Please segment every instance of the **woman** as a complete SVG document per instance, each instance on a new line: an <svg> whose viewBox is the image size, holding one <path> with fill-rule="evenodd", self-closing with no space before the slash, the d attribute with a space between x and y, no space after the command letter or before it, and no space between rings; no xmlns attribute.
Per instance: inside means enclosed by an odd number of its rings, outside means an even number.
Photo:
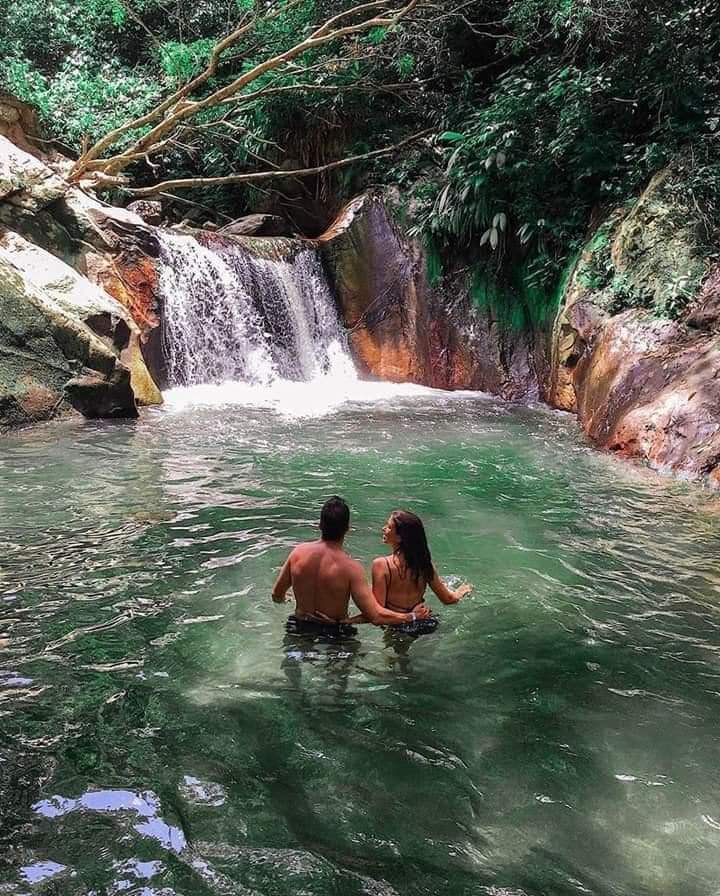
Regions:
<svg viewBox="0 0 720 896"><path fill-rule="evenodd" d="M453 604L472 591L472 585L464 584L453 591L448 588L440 578L432 562L423 523L414 513L398 509L390 515L383 529L383 542L391 547L393 553L388 557L378 557L372 563L372 589L376 600L380 605L397 612L411 612L424 603L424 594L428 585L443 604ZM438 619L431 618L399 626L393 626L393 630L408 630L408 633L418 634L432 631L437 627Z"/></svg>

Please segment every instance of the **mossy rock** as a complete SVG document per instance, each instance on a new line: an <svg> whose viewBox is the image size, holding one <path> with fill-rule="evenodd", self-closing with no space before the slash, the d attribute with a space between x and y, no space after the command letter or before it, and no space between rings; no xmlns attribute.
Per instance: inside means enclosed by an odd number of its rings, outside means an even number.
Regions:
<svg viewBox="0 0 720 896"><path fill-rule="evenodd" d="M615 294L614 304L616 308L639 306L648 308L663 316L678 317L698 292L708 266L699 239L699 221L682 186L681 175L668 169L657 174L618 228L612 241L611 254L614 275L609 285L610 291ZM624 303L617 301L617 294L623 291L627 297Z"/></svg>
<svg viewBox="0 0 720 896"><path fill-rule="evenodd" d="M86 324L63 309L19 271L5 255L0 254L0 425L11 426L50 418L60 411L73 407L87 416L105 416L104 410L112 409L112 416L135 417L138 413L130 384L130 373L118 360L117 356ZM67 391L68 383L84 382L90 377L95 389Z"/></svg>

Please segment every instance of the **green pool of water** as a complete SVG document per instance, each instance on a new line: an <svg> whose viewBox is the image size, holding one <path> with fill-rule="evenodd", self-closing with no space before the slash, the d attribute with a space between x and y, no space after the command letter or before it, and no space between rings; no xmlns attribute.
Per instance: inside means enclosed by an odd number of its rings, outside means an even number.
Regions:
<svg viewBox="0 0 720 896"><path fill-rule="evenodd" d="M717 498L590 451L569 418L466 396L428 396L347 407L321 419L291 420L262 409L239 407L148 412L136 425L67 422L16 434L3 441L0 477L0 893L124 894L150 896L330 894L493 896L654 896L715 894L720 881L720 548ZM423 516L440 573L475 583L473 597L443 610L440 631L409 646L390 642L382 630L364 627L359 645L305 648L284 640L286 610L270 603L270 585L291 544L313 537L319 505L333 491L346 496L354 511L348 548L366 562L383 551L379 531L390 509L406 506Z"/></svg>

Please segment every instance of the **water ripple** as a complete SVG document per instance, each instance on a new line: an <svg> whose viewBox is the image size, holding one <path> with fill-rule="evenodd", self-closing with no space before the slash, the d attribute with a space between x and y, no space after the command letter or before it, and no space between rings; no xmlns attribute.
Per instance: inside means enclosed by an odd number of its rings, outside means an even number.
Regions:
<svg viewBox="0 0 720 896"><path fill-rule="evenodd" d="M540 892L705 896L720 875L717 853L720 748L715 730L720 701L720 506L714 496L589 451L567 417L469 396L395 393L370 404L336 407L320 419L291 420L266 406L184 407L149 411L133 426L73 421L9 436L0 467L2 513L0 587L0 853L8 856L5 892L17 896L35 884L71 888L91 879L96 892L331 894L532 896ZM456 607L442 607L438 635L405 645L366 625L352 647L296 644L284 636L285 609L273 606L268 589L291 544L315 535L317 509L328 493L340 490L354 507L349 547L366 562L382 550L378 529L392 508L407 505L424 516L438 569L453 581L472 580L476 592Z"/></svg>

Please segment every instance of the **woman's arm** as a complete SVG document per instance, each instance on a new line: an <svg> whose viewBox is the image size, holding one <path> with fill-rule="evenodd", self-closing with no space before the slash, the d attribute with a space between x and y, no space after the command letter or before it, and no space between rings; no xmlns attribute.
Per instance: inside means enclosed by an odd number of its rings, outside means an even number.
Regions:
<svg viewBox="0 0 720 896"><path fill-rule="evenodd" d="M440 578L435 567L433 579L429 584L431 589L436 595L442 603L448 605L457 603L464 596L472 591L472 585L466 583L460 586L454 591L450 590Z"/></svg>

